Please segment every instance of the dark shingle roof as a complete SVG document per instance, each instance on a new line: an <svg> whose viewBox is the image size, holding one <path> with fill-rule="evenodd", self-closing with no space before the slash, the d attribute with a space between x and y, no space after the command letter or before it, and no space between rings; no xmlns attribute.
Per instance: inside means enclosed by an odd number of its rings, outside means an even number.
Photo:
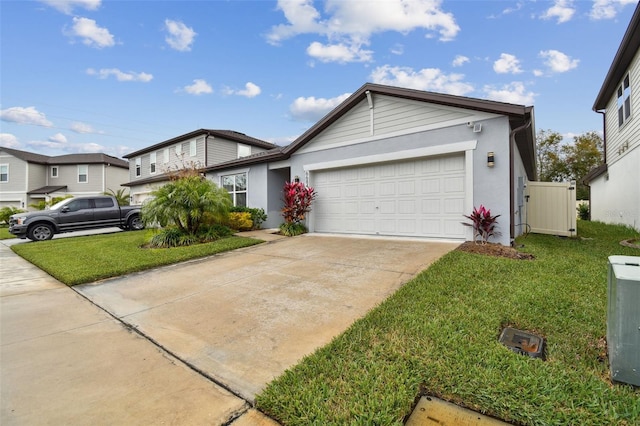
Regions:
<svg viewBox="0 0 640 426"><path fill-rule="evenodd" d="M68 189L66 185L62 186L46 186L29 191L26 193L32 195L37 194L41 194L45 195L65 189L64 190Z"/></svg>
<svg viewBox="0 0 640 426"><path fill-rule="evenodd" d="M15 157L27 162L32 163L47 165L76 164L108 164L114 166L129 169L128 161L101 153L89 153L69 154L58 156L48 156L4 147L0 147L0 150L7 152Z"/></svg>
<svg viewBox="0 0 640 426"><path fill-rule="evenodd" d="M240 132L229 130L199 129L198 130L169 139L159 143L125 155L124 158L130 158L168 146L169 146L177 142L188 140L201 135L207 135L227 139L232 141L246 144L266 149L271 149L278 146L269 142L252 137Z"/></svg>

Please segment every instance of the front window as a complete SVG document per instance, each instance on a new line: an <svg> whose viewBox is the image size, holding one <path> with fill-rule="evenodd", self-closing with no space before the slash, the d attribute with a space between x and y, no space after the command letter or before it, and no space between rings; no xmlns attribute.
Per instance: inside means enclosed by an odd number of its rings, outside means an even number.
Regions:
<svg viewBox="0 0 640 426"><path fill-rule="evenodd" d="M630 117L631 112L630 109L631 104L630 95L630 84L629 75L628 73L619 87L617 93L618 97L617 101L619 126L621 126L627 122Z"/></svg>
<svg viewBox="0 0 640 426"><path fill-rule="evenodd" d="M150 153L150 173L153 174L156 172L156 153L154 152L152 153Z"/></svg>
<svg viewBox="0 0 640 426"><path fill-rule="evenodd" d="M190 155L191 157L195 157L197 153L197 147L196 140L192 140L191 142L190 140Z"/></svg>
<svg viewBox="0 0 640 426"><path fill-rule="evenodd" d="M247 173L239 173L237 174L222 176L222 185L225 190L227 190L232 197L233 205L239 207L247 207Z"/></svg>
<svg viewBox="0 0 640 426"><path fill-rule="evenodd" d="M237 154L238 158L246 157L247 156L251 155L251 147L247 145L239 144L237 146Z"/></svg>
<svg viewBox="0 0 640 426"><path fill-rule="evenodd" d="M78 182L81 183L87 183L88 181L88 165L78 165Z"/></svg>
<svg viewBox="0 0 640 426"><path fill-rule="evenodd" d="M51 169L51 177L54 178L58 178L59 174L59 171L58 166L52 166Z"/></svg>
<svg viewBox="0 0 640 426"><path fill-rule="evenodd" d="M4 183L9 182L9 165L7 164L0 164L0 182Z"/></svg>
<svg viewBox="0 0 640 426"><path fill-rule="evenodd" d="M140 177L141 175L141 158L139 157L135 159L135 175L136 177Z"/></svg>

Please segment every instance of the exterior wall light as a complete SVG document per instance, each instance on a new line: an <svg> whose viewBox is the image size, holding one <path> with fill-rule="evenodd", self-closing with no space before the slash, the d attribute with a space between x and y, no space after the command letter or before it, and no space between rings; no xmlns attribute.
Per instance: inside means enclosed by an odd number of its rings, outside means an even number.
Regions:
<svg viewBox="0 0 640 426"><path fill-rule="evenodd" d="M301 182L300 181L299 175L298 177L297 174L294 178L294 182L297 183Z"/></svg>
<svg viewBox="0 0 640 426"><path fill-rule="evenodd" d="M494 152L488 152L487 155L487 166L490 167L494 167L495 163L495 159Z"/></svg>

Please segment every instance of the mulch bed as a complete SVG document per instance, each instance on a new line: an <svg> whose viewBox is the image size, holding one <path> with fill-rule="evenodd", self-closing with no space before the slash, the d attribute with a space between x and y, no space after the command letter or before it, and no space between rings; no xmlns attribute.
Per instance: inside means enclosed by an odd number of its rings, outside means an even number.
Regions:
<svg viewBox="0 0 640 426"><path fill-rule="evenodd" d="M535 258L533 254L520 252L514 248L494 243L489 243L483 244L467 241L460 245L457 249L458 250L466 252L491 256L498 257L521 260L531 260Z"/></svg>

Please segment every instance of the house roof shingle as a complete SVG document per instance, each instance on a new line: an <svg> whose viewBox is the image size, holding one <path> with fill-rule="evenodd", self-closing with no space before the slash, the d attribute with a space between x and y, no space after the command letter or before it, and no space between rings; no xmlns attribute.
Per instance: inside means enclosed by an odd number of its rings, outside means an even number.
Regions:
<svg viewBox="0 0 640 426"><path fill-rule="evenodd" d="M62 186L46 186L32 190L27 192L27 194L33 195L38 194L46 195L55 192L68 189L67 188L66 184Z"/></svg>
<svg viewBox="0 0 640 426"><path fill-rule="evenodd" d="M171 145L177 142L188 140L201 135L205 134L210 136L224 138L232 141L246 144L266 149L271 149L278 146L269 142L252 137L240 132L229 130L203 129L199 129L194 131L169 139L159 143L125 155L124 158L130 158Z"/></svg>
<svg viewBox="0 0 640 426"><path fill-rule="evenodd" d="M128 161L102 153L89 153L69 154L57 156L48 156L4 147L0 147L0 149L24 161L31 163L47 165L78 164L105 164L128 169L129 167Z"/></svg>
<svg viewBox="0 0 640 426"><path fill-rule="evenodd" d="M610 67L593 106L593 111L598 111L605 110L609 101L617 89L617 87L622 80L639 48L640 48L640 2L636 8L629 25L624 35L621 43Z"/></svg>

